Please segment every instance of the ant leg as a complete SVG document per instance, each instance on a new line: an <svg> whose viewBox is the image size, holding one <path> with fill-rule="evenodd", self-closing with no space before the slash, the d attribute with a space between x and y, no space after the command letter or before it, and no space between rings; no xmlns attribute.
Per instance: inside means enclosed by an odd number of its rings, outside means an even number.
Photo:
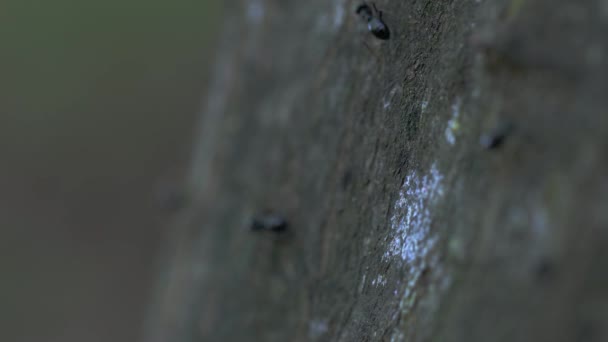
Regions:
<svg viewBox="0 0 608 342"><path fill-rule="evenodd" d="M382 18L383 12L378 10L375 4L375 2L372 2L372 6L374 11L378 16L378 19L382 20Z"/></svg>

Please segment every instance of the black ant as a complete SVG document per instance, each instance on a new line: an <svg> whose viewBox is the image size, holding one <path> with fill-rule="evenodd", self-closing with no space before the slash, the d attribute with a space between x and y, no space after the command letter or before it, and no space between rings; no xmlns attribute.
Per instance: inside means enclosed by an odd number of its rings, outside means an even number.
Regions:
<svg viewBox="0 0 608 342"><path fill-rule="evenodd" d="M373 1L371 7L365 2L364 2L356 8L356 12L361 18L367 22L368 26L368 30L377 38L383 40L388 40L390 37L390 32L387 25L383 22L382 17L382 11L378 11Z"/></svg>
<svg viewBox="0 0 608 342"><path fill-rule="evenodd" d="M509 122L504 122L493 129L489 132L481 136L480 143L482 147L488 150L493 150L501 147L509 135L511 135L514 129L514 125Z"/></svg>
<svg viewBox="0 0 608 342"><path fill-rule="evenodd" d="M250 225L250 229L253 231L283 232L287 230L288 224L287 220L282 216L275 213L267 212L256 216L251 220Z"/></svg>

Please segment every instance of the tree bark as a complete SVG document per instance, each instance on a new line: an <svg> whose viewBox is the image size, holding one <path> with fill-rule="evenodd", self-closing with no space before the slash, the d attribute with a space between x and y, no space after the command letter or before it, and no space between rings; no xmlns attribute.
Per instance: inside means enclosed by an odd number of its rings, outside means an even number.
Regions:
<svg viewBox="0 0 608 342"><path fill-rule="evenodd" d="M355 12L357 1L229 1L218 34L217 58L201 118L200 135L193 154L189 205L176 216L166 260L146 330L149 341L608 341L608 130L606 108L608 3L604 1L525 0L450 1L438 0L377 1L392 35L388 41L377 40ZM253 217L266 210L283 215L290 226L285 234L248 230Z"/></svg>

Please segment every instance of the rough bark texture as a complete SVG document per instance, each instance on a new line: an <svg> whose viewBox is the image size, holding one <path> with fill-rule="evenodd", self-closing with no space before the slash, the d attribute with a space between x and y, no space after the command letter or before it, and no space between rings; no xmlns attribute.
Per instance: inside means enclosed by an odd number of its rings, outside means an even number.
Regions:
<svg viewBox="0 0 608 342"><path fill-rule="evenodd" d="M190 205L175 216L174 233L147 330L147 341L608 341L608 198L607 51L608 1L528 0L447 1L441 0L376 1L392 34L389 41L377 41L354 13L358 1L228 1L217 48L217 60L201 120L200 139L194 154ZM252 216L267 208L283 214L290 223L289 234L277 235L247 231ZM479 141L496 135L505 139L496 148L486 150Z"/></svg>

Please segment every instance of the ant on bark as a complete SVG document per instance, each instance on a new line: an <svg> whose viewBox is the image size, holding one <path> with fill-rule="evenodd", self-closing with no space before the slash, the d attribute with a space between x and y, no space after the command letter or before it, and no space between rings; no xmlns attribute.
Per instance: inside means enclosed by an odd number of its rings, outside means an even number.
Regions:
<svg viewBox="0 0 608 342"><path fill-rule="evenodd" d="M388 40L390 37L390 32L387 25L383 22L382 17L382 11L377 10L375 3L371 3L371 7L365 2L357 7L356 12L361 18L367 22L368 26L368 30L377 38L381 40Z"/></svg>

